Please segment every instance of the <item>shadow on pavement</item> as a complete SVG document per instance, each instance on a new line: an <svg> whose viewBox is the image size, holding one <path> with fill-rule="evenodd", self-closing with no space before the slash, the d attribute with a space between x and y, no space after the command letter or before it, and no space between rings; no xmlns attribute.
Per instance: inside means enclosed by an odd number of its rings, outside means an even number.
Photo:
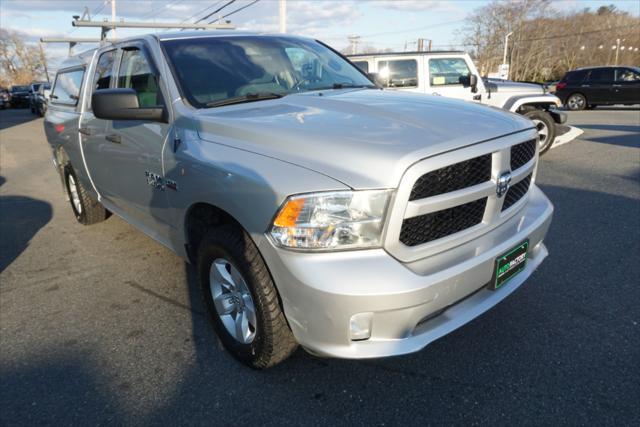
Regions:
<svg viewBox="0 0 640 427"><path fill-rule="evenodd" d="M271 370L254 371L239 364L217 344L197 285L195 268L185 264L185 277L190 307L172 300L167 302L191 311L193 356L179 381L138 399L153 398L153 410L132 418L119 401L120 396L105 394L105 387L96 388L101 378L119 375L89 364L77 354L56 352L2 371L0 419L6 424L37 423L66 424L185 424L244 425L253 424L288 425L321 424L329 425L424 424L433 421L444 424L558 424L570 419L576 424L602 424L615 418L617 424L632 424L640 413L637 405L640 350L635 313L640 296L637 280L640 274L637 256L640 251L639 199L549 185L542 186L556 206L554 223L546 240L551 255L538 271L511 297L466 326L437 341L419 353L396 358L360 361L315 358L300 350L287 361ZM150 295L166 299L150 280L144 284Z"/></svg>
<svg viewBox="0 0 640 427"><path fill-rule="evenodd" d="M28 109L14 109L0 110L0 130L7 129L16 126L35 120L40 118L34 114Z"/></svg>
<svg viewBox="0 0 640 427"><path fill-rule="evenodd" d="M28 246L30 241L36 233L48 223L52 217L52 206L47 202L22 196L0 196L0 273L6 269ZM0 176L0 185L4 182L4 178ZM26 209L30 213L26 216L23 214Z"/></svg>

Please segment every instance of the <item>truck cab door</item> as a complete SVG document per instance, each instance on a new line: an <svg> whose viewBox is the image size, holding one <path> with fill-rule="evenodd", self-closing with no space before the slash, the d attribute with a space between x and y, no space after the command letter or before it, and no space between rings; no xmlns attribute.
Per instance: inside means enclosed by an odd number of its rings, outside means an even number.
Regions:
<svg viewBox="0 0 640 427"><path fill-rule="evenodd" d="M169 190L165 184L162 157L163 148L171 133L171 126L167 123L143 120L113 120L108 122L103 144L107 145L110 178L103 185L112 202L126 214L129 220L142 227L149 234L159 237L166 234L166 229L169 219L167 198L165 192ZM118 56L117 76L114 87L135 89L140 107L152 107L161 106L167 109L161 86L160 75L150 53L142 42L134 42L122 47Z"/></svg>
<svg viewBox="0 0 640 427"><path fill-rule="evenodd" d="M482 81L478 75L478 82L477 92L473 92L471 85L471 76L473 72L463 57L444 57L431 57L427 58L427 72L428 88L426 93L469 101L481 101L482 97Z"/></svg>

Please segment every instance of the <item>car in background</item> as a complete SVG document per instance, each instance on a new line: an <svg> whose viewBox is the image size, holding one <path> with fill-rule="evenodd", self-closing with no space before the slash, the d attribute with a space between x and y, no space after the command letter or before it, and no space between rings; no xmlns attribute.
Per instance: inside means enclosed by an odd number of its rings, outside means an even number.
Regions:
<svg viewBox="0 0 640 427"><path fill-rule="evenodd" d="M43 117L46 112L48 104L48 100L51 90L51 86L48 82L43 84L39 85L38 90L34 94L34 106L35 112L38 116Z"/></svg>
<svg viewBox="0 0 640 427"><path fill-rule="evenodd" d="M16 85L11 87L10 92L10 103L13 108L24 108L29 106L29 97L30 85Z"/></svg>
<svg viewBox="0 0 640 427"><path fill-rule="evenodd" d="M607 66L605 67L597 67L581 68L567 72L561 81L557 84L555 93L569 110L577 110L590 109L600 105L611 105L620 104L629 105L640 104L640 68L628 66Z"/></svg>
<svg viewBox="0 0 640 427"><path fill-rule="evenodd" d="M30 85L29 96L29 106L32 113L37 113L36 106L36 102L38 94L39 91L41 87L48 84L50 89L50 84L46 82L35 82Z"/></svg>
<svg viewBox="0 0 640 427"><path fill-rule="evenodd" d="M419 52L391 52L349 55L348 59L365 73L370 73L379 85L390 90L408 91L465 100L503 109L523 115L532 120L538 131L540 152L544 153L551 147L559 133L559 128L566 120L566 114L557 110L561 105L560 99L546 92L542 85L493 78L481 79L479 71L468 53L461 51L421 51Z"/></svg>
<svg viewBox="0 0 640 427"><path fill-rule="evenodd" d="M5 88L0 88L0 109L5 109L9 107L10 105L10 95L9 91Z"/></svg>

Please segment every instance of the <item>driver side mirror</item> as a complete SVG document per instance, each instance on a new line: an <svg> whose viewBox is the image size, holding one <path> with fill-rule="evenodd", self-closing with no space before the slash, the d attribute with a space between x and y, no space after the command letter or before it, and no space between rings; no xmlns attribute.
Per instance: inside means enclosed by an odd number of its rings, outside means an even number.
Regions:
<svg viewBox="0 0 640 427"><path fill-rule="evenodd" d="M95 117L107 120L142 120L149 121L166 122L166 116L164 107L140 107L137 94L134 89L126 88L120 88L116 89L104 89L96 90L92 95L91 105Z"/></svg>
<svg viewBox="0 0 640 427"><path fill-rule="evenodd" d="M473 74L472 73L469 77L469 81L472 93L476 93L478 89L477 88L478 83L478 79L477 75Z"/></svg>

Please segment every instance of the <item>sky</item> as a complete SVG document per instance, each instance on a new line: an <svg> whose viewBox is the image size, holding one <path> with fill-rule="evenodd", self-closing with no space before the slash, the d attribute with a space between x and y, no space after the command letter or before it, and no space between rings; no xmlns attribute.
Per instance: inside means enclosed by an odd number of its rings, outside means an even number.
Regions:
<svg viewBox="0 0 640 427"><path fill-rule="evenodd" d="M415 40L420 37L432 40L434 49L462 48L460 31L464 25L464 19L478 8L487 4L490 0L360 0L338 1L312 0L287 0L287 30L291 33L317 38L340 50L349 45L348 35L359 35L363 45L379 48L390 48L394 50L415 49ZM93 20L102 20L111 17L111 0L0 0L0 28L19 31L30 42L37 42L40 37L100 37L100 28L75 28L71 26L72 15L82 15L86 6ZM116 0L116 20L157 22L172 21L193 21L225 5L229 0ZM238 29L265 32L278 32L278 0L260 0L253 4L253 0L236 0L207 20L231 13L243 7L247 7L227 17ZM636 16L640 16L640 0L552 0L552 8L562 12L611 4ZM61 44L47 44L44 49L54 68L56 64L67 56L69 46ZM118 38L162 30L118 29ZM95 45L83 44L75 47L75 53L95 47Z"/></svg>

